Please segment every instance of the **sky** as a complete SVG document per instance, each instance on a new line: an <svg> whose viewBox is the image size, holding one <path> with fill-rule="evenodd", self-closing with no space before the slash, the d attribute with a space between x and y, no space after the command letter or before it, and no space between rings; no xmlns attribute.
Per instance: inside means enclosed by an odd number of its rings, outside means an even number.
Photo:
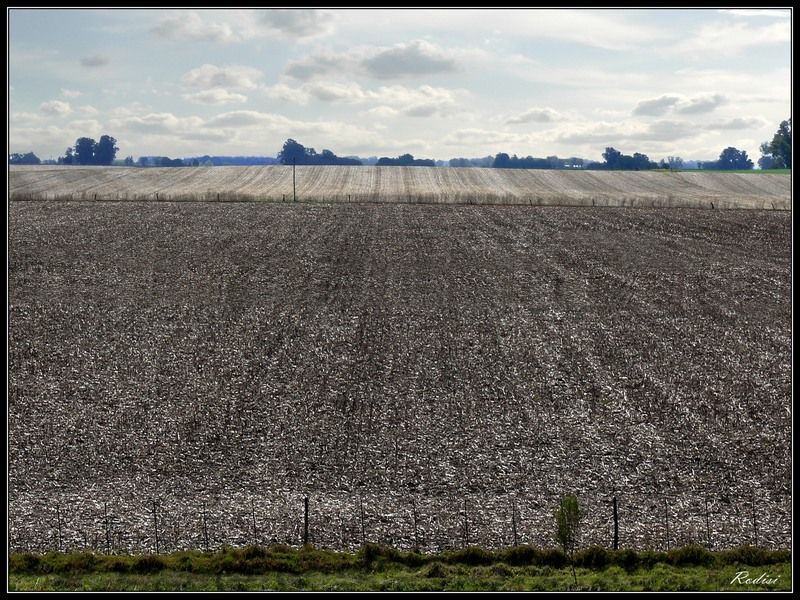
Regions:
<svg viewBox="0 0 800 600"><path fill-rule="evenodd" d="M9 152L35 152L41 159L56 158L79 137L112 136L118 140L119 156L276 155L288 137L320 152L327 148L341 156L395 156L408 152L419 158L479 157L504 152L517 155L576 157L600 160L607 145L628 154L641 151L655 161L670 156L712 161L729 145L745 151L756 162L760 144L771 139L780 122L791 115L791 10L685 10L121 10L8 10Z"/></svg>

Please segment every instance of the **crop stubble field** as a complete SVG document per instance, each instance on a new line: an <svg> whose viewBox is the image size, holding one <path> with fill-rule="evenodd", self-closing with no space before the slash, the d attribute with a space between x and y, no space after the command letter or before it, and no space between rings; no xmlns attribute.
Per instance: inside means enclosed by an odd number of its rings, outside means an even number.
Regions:
<svg viewBox="0 0 800 600"><path fill-rule="evenodd" d="M300 166L296 168L297 200L304 202L355 202L598 206L676 207L790 209L790 177L754 173L549 170L348 166ZM35 166L31 167L10 167L9 198L19 200L59 200L260 201L284 202L293 200L292 168L287 166L218 167L208 168L156 168Z"/></svg>
<svg viewBox="0 0 800 600"><path fill-rule="evenodd" d="M575 492L588 509L581 544L610 544L611 496L619 497L621 545L656 548L711 540L716 549L750 542L781 549L791 546L790 495L791 382L790 213L771 211L337 204L11 202L9 210L9 519L11 550L75 549L145 550L154 548L154 499L161 550L210 545L282 542L301 543L303 497L310 496L310 540L320 547L353 548L365 540L430 550L476 544L494 547L512 544L514 522L520 544L553 545L553 511L561 494Z"/></svg>

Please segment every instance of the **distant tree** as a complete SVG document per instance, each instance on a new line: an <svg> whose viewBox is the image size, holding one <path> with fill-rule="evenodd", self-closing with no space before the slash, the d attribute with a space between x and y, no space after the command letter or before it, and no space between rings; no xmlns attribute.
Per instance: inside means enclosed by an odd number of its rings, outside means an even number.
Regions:
<svg viewBox="0 0 800 600"><path fill-rule="evenodd" d="M75 162L80 165L89 165L94 164L94 151L96 143L94 139L85 137L81 137L76 140L75 149Z"/></svg>
<svg viewBox="0 0 800 600"><path fill-rule="evenodd" d="M124 160L124 165L127 166L134 166L134 160L132 156L127 156Z"/></svg>
<svg viewBox="0 0 800 600"><path fill-rule="evenodd" d="M771 143L769 142L765 142L760 145L760 151L762 155L757 162L760 168L765 170L768 169L777 168L778 163L776 159L772 154Z"/></svg>
<svg viewBox="0 0 800 600"><path fill-rule="evenodd" d="M353 158L338 157L332 150L324 149L319 155L314 148L306 147L292 139L288 139L284 144L282 149L278 154L278 159L281 164L314 165L362 165L361 159Z"/></svg>
<svg viewBox="0 0 800 600"><path fill-rule="evenodd" d="M111 136L103 135L95 145L93 151L93 164L100 165L111 165L114 160L119 149L116 145L117 140Z"/></svg>
<svg viewBox="0 0 800 600"><path fill-rule="evenodd" d="M668 165L668 168L672 170L677 170L683 168L683 159L678 156L668 156L666 160Z"/></svg>
<svg viewBox="0 0 800 600"><path fill-rule="evenodd" d="M65 151L65 155L58 158L58 164L71 165L75 164L75 158L74 153L72 147L68 147Z"/></svg>
<svg viewBox="0 0 800 600"><path fill-rule="evenodd" d="M16 153L9 155L9 165L37 165L41 164L41 160L32 152L29 152L24 154Z"/></svg>
<svg viewBox="0 0 800 600"><path fill-rule="evenodd" d="M200 162L197 158L193 158L195 159L192 159L191 164L192 167L198 167L200 166Z"/></svg>
<svg viewBox="0 0 800 600"><path fill-rule="evenodd" d="M163 167L181 167L185 166L183 161L179 158L173 159L168 158L170 157L156 157L155 162L156 166Z"/></svg>
<svg viewBox="0 0 800 600"><path fill-rule="evenodd" d="M747 156L746 151L740 151L733 147L728 147L723 150L717 163L717 168L723 170L739 170L752 169L754 165L752 161Z"/></svg>
<svg viewBox="0 0 800 600"><path fill-rule="evenodd" d="M377 166L418 166L435 167L435 161L431 159L416 159L410 154L406 153L396 158L382 157L376 163Z"/></svg>
<svg viewBox="0 0 800 600"><path fill-rule="evenodd" d="M778 129L770 142L764 142L760 148L763 157L758 161L759 165L762 169L773 168L791 168L791 118L781 122Z"/></svg>
<svg viewBox="0 0 800 600"><path fill-rule="evenodd" d="M615 169L620 168L622 153L618 151L612 147L607 147L602 155L605 161L606 167L608 169Z"/></svg>
<svg viewBox="0 0 800 600"><path fill-rule="evenodd" d="M498 153L495 157L492 166L494 168L511 168L511 159L507 153Z"/></svg>
<svg viewBox="0 0 800 600"><path fill-rule="evenodd" d="M306 148L301 144L292 139L287 139L277 157L281 164L287 165L296 164L306 164L306 159L307 155Z"/></svg>
<svg viewBox="0 0 800 600"><path fill-rule="evenodd" d="M137 161L137 165L140 167L145 167L149 166L149 161L148 157L144 156L140 156Z"/></svg>

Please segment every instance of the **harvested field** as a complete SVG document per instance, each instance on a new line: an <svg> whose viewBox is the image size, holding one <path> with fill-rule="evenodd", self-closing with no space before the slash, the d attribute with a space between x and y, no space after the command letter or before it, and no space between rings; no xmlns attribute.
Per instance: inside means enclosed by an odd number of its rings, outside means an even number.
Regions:
<svg viewBox="0 0 800 600"><path fill-rule="evenodd" d="M664 172L622 172L464 168L301 166L297 168L297 195L300 202L363 202L599 206L738 208L790 209L791 177L736 173ZM284 166L185 168L66 167L45 166L41 167L11 167L9 181L10 199L207 201L218 200L285 202L293 199L292 168Z"/></svg>
<svg viewBox="0 0 800 600"><path fill-rule="evenodd" d="M475 544L496 547L518 542L552 546L553 511L561 494L576 493L588 510L580 545L611 543L611 496L619 498L621 546L660 548L710 540L715 549L750 543L785 549L791 546L791 215L785 212L344 204L10 202L9 214L9 530L11 550L80 549L138 550L159 549L302 541L303 496L310 496L310 541L321 547L354 548L364 540L432 550ZM156 170L108 170L99 176L156 177ZM201 177L221 170L169 171L169 177ZM53 172L59 178L80 175L74 170Z"/></svg>

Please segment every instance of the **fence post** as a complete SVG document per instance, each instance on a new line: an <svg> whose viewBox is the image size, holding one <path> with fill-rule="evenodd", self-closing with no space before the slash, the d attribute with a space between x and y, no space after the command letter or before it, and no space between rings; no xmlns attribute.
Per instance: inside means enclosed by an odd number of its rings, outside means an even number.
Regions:
<svg viewBox="0 0 800 600"><path fill-rule="evenodd" d="M253 529L253 544L256 545L258 544L258 539L256 521L254 507L254 506L251 500L251 509Z"/></svg>
<svg viewBox="0 0 800 600"><path fill-rule="evenodd" d="M106 554L110 554L110 533L109 520L107 508L107 503L104 503L104 516L106 535Z"/></svg>
<svg viewBox="0 0 800 600"><path fill-rule="evenodd" d="M204 539L205 551L208 552L209 548L208 532L207 525L206 508L206 504L204 501L203 505L202 522L202 526Z"/></svg>
<svg viewBox="0 0 800 600"><path fill-rule="evenodd" d="M293 186L293 201L295 202L297 201L296 196L296 177L295 173L296 163L296 158L293 158L292 168Z"/></svg>
<svg viewBox="0 0 800 600"><path fill-rule="evenodd" d="M58 504L56 505L57 517L58 543L58 548L59 552L63 552L63 539L62 532L61 519L60 508Z"/></svg>
<svg viewBox="0 0 800 600"><path fill-rule="evenodd" d="M618 511L617 498L615 495L612 500L613 504L613 516L614 526L613 549L617 551L619 547L618 532Z"/></svg>
<svg viewBox="0 0 800 600"><path fill-rule="evenodd" d="M160 554L158 532L157 507L155 498L153 498L152 503L154 526L155 538L156 554Z"/></svg>
<svg viewBox="0 0 800 600"><path fill-rule="evenodd" d="M468 529L467 502L467 499L464 497L464 545L466 548L469 544Z"/></svg>
<svg viewBox="0 0 800 600"><path fill-rule="evenodd" d="M516 518L516 499L512 499L512 521L513 543L514 547L518 546L518 538Z"/></svg>
<svg viewBox="0 0 800 600"><path fill-rule="evenodd" d="M415 550L419 550L418 529L418 521L415 501L412 497L413 524L414 526L414 546Z"/></svg>
<svg viewBox="0 0 800 600"><path fill-rule="evenodd" d="M304 498L304 527L303 546L308 545L309 533L309 499L306 495Z"/></svg>
<svg viewBox="0 0 800 600"><path fill-rule="evenodd" d="M365 519L363 503L363 497L359 494L360 514L361 523L362 537L362 547L366 542L365 523Z"/></svg>

